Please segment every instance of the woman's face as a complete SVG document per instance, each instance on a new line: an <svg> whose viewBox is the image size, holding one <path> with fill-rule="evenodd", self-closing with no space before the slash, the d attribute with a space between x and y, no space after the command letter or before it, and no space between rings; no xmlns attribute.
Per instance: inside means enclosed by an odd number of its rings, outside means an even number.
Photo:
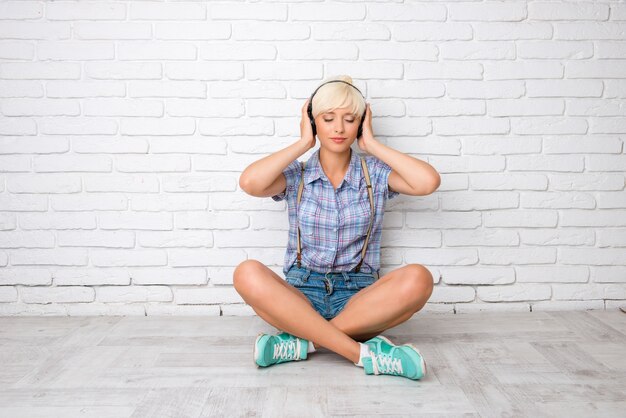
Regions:
<svg viewBox="0 0 626 418"><path fill-rule="evenodd" d="M331 150L341 151L349 148L356 138L358 127L361 119L352 114L348 108L338 108L326 113L320 113L315 119L317 135L320 140L321 145ZM336 142L331 138L345 138L341 142Z"/></svg>

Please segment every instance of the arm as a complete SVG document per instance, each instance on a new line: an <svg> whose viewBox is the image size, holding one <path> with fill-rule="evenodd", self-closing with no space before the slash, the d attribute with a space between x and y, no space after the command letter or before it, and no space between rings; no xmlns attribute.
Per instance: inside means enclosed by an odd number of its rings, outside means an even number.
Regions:
<svg viewBox="0 0 626 418"><path fill-rule="evenodd" d="M301 120L300 125L301 135L301 139L283 149L250 164L242 173L239 180L239 186L247 193L253 196L260 197L268 197L282 192L286 186L286 181L283 171L294 161L316 145L316 139L312 132L312 128L310 124L306 110L310 99L308 99L301 108Z"/></svg>
<svg viewBox="0 0 626 418"><path fill-rule="evenodd" d="M389 187L393 190L403 194L417 196L421 196L431 194L439 187L441 181L439 173L429 164L387 146L377 141L373 141L368 144L368 152L392 167L392 170L388 178Z"/></svg>
<svg viewBox="0 0 626 418"><path fill-rule="evenodd" d="M283 191L286 185L282 172L288 165L306 152L309 148L307 144L301 140L299 140L283 149L250 164L242 173L239 179L239 184L242 190L253 196L260 197L265 197L274 195ZM280 190L276 190L277 186Z"/></svg>
<svg viewBox="0 0 626 418"><path fill-rule="evenodd" d="M358 140L358 146L364 151L374 156L389 165L392 169L388 177L388 186L394 191L404 194L416 196L421 196L433 193L439 186L441 181L439 173L430 164L393 149L377 141L373 135L372 128L372 114L369 103L366 103L367 111L363 126L363 134Z"/></svg>

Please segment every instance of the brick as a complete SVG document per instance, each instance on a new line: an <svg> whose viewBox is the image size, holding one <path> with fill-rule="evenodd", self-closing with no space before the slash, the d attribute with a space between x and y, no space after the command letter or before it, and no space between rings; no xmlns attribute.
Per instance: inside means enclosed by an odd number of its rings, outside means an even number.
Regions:
<svg viewBox="0 0 626 418"><path fill-rule="evenodd" d="M488 302L517 302L537 300L546 300L551 298L551 289L550 285L540 284L513 284L506 286L499 286L477 287L477 295L478 299Z"/></svg>

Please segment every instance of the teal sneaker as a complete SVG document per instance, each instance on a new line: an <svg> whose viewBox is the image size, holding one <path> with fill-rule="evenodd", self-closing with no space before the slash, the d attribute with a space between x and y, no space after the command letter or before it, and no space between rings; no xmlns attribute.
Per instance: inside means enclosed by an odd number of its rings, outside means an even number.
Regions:
<svg viewBox="0 0 626 418"><path fill-rule="evenodd" d="M380 348L382 344L384 344L388 346L395 346L395 344L393 343L387 338L382 335L378 335L362 343L369 347L371 346L371 350L372 349ZM356 366L359 363L355 363ZM361 360L361 365L362 363L362 357Z"/></svg>
<svg viewBox="0 0 626 418"><path fill-rule="evenodd" d="M261 333L256 337L254 352L254 360L257 367L265 367L280 363L291 361L306 360L308 349L308 340L299 338L290 334L283 332L276 335L272 335Z"/></svg>
<svg viewBox="0 0 626 418"><path fill-rule="evenodd" d="M378 336L371 338L363 343L369 345L373 344L377 347L379 347L383 344L385 344L389 346L394 346L396 345L387 338L382 335L378 335Z"/></svg>
<svg viewBox="0 0 626 418"><path fill-rule="evenodd" d="M418 380L425 376L426 372L426 366L423 357L416 347L411 344L396 346L387 339L380 336L378 336L366 342L370 351L371 357L364 357L360 360L363 364L365 373L378 375L382 374L402 376L414 380Z"/></svg>

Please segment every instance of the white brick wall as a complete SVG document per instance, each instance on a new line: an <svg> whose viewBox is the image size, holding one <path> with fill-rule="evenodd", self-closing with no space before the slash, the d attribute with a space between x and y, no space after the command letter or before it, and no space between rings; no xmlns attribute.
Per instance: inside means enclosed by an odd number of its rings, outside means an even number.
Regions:
<svg viewBox="0 0 626 418"><path fill-rule="evenodd" d="M231 285L234 268L244 259L260 259L281 276L287 232L286 205L249 196L238 188L238 176L248 164L297 140L301 105L325 76L350 73L372 104L375 134L382 143L431 163L443 179L436 193L423 197L400 196L388 204L383 235L383 274L409 263L421 263L432 271L437 286L424 311L443 312L615 309L626 304L626 5L619 1L561 1L517 2L264 2L0 1L0 315L254 315Z"/></svg>

